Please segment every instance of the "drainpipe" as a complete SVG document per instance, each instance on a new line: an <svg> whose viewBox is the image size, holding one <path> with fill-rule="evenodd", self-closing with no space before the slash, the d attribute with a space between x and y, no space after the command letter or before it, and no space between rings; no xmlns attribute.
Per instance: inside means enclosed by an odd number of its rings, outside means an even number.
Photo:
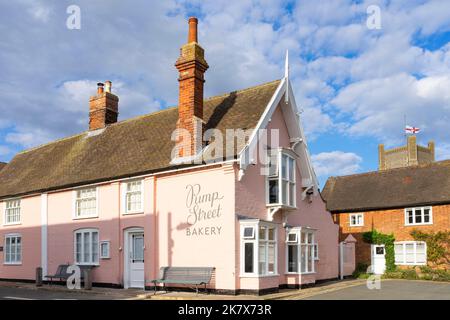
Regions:
<svg viewBox="0 0 450 320"><path fill-rule="evenodd" d="M340 242L339 245L339 270L340 280L343 280L344 278L344 269L343 271L344 265L343 265L344 263L343 255L344 251L344 242Z"/></svg>

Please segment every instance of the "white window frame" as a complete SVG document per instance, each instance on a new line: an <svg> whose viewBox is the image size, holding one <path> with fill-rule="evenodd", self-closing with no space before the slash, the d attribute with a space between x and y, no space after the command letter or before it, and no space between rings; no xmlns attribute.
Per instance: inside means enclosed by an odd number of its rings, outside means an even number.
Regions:
<svg viewBox="0 0 450 320"><path fill-rule="evenodd" d="M284 149L273 149L268 151L269 153L268 157L271 159L273 153L276 153L277 167L276 174L270 176L270 168L268 168L269 173L265 175L266 192L266 206L270 207L279 206L290 208L297 208L297 195L296 166L296 156L288 150ZM278 185L278 203L270 203L270 194L269 181L277 179ZM287 179L284 179L282 175L282 162L284 156L293 160L293 171L292 180L290 179L289 162L287 162L286 169L286 173ZM288 190L286 192L286 202L283 201L283 181L287 182L288 186ZM293 203L294 204L290 205L290 191L292 187L294 189L293 194Z"/></svg>
<svg viewBox="0 0 450 320"><path fill-rule="evenodd" d="M98 266L100 258L100 234L98 229L94 228L86 228L82 229L78 229L73 232L74 242L74 261L76 265L87 265ZM84 234L89 233L90 243L89 242L90 252L90 261L84 261L85 254L84 250L85 246L84 239ZM93 249L92 240L92 235L95 231L97 234L97 261L93 261L93 256L92 247ZM77 261L77 234L81 234L81 250L80 254L82 261Z"/></svg>
<svg viewBox="0 0 450 320"><path fill-rule="evenodd" d="M9 199L4 201L4 210L3 219L4 217L3 224L5 226L14 225L18 225L22 223L22 214L21 209L22 199L20 198L16 198L14 199ZM18 209L19 214L18 212L19 217L18 221L16 221L8 222L8 211L11 210L16 210L14 209ZM15 207L9 208L7 208L8 204L8 203L12 203L14 202L18 202L19 204L20 205Z"/></svg>
<svg viewBox="0 0 450 320"><path fill-rule="evenodd" d="M99 216L98 211L99 213L99 187L97 186L91 186L93 187L88 187L78 188L73 190L73 219L76 220L81 219L98 218ZM83 190L87 190L88 189L95 189L95 202L96 204L95 213L88 215L78 215L77 204L78 204L78 200L81 200L78 197L78 192Z"/></svg>
<svg viewBox="0 0 450 320"><path fill-rule="evenodd" d="M417 207L405 208L404 211L404 218L405 226L413 226L428 225L432 225L433 223L433 211L431 206L426 206L422 207ZM421 210L421 218L422 222L418 223L416 221L416 210ZM408 211L412 209L413 215L413 223L409 223ZM429 209L429 222L424 222L425 213L425 209Z"/></svg>
<svg viewBox="0 0 450 320"><path fill-rule="evenodd" d="M102 240L104 241L100 241L99 254L99 258L102 259L110 259L110 241L108 240ZM107 253L105 256L103 253L103 249L102 251L103 246L106 246Z"/></svg>
<svg viewBox="0 0 450 320"><path fill-rule="evenodd" d="M277 224L262 221L254 219L240 222L240 271L240 277L267 277L278 276L278 231ZM253 244L253 272L245 272L245 243L249 243ZM266 260L265 269L262 274L260 271L259 261L260 247L260 241L265 243L265 252ZM274 272L268 272L268 250L269 244L274 244ZM267 240L260 240L259 229L260 227L273 228L274 232L274 240L268 240L268 229L266 229ZM244 237L244 229L249 227L253 227L254 231L254 238Z"/></svg>
<svg viewBox="0 0 450 320"><path fill-rule="evenodd" d="M129 214L135 214L144 213L144 179L133 179L135 180L130 180L122 182L122 193L123 209L122 211L124 215ZM136 183L134 182L140 182L140 187L141 199L140 204L141 202L141 208L138 210L128 210L127 195L129 194L128 189L128 184L132 183Z"/></svg>
<svg viewBox="0 0 450 320"><path fill-rule="evenodd" d="M364 226L364 213L354 213L349 215L349 223L350 227L360 227ZM353 218L355 218L355 223L353 223Z"/></svg>
<svg viewBox="0 0 450 320"><path fill-rule="evenodd" d="M315 262L319 260L318 253L318 243L315 241L316 237L315 232L317 231L314 229L302 227L295 227L290 229L287 233L287 238L290 233L297 233L297 242L295 243L286 241L285 256L286 274L312 274L316 273L316 269ZM302 246L308 246L307 254L312 254L311 258L312 262L311 265L311 269L304 272L302 272L301 250ZM288 246L297 246L297 268L298 272L289 271L289 250ZM306 244L301 242L301 233L312 234L311 243Z"/></svg>
<svg viewBox="0 0 450 320"><path fill-rule="evenodd" d="M6 234L4 238L4 257L3 264L6 265L20 265L22 264L23 254L23 243L21 234L16 233L12 233L10 234ZM8 250L11 250L11 245L7 246L7 240L8 239L15 238L16 240L16 244L14 256L16 260L12 261L11 257L11 252L9 252L10 254L10 261L7 261L7 254ZM17 246L17 238L20 238L20 250L18 253ZM20 254L20 260L17 260L17 256L19 252Z"/></svg>
<svg viewBox="0 0 450 320"><path fill-rule="evenodd" d="M427 265L428 258L427 253L427 246L426 242L422 241L397 241L399 242L394 242L394 256L397 256L397 253L395 251L395 246L398 245L402 245L402 248L403 262L397 262L395 258L395 264L397 265L416 266L423 265ZM408 244L413 244L414 252L414 262L412 263L407 263L406 260L406 245ZM417 245L418 243L423 244L425 249L425 262L417 262Z"/></svg>

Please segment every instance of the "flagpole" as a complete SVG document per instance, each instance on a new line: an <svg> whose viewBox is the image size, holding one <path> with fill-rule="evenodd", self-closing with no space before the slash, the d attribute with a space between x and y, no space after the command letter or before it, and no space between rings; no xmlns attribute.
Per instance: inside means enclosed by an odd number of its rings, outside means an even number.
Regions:
<svg viewBox="0 0 450 320"><path fill-rule="evenodd" d="M406 143L407 143L407 138L406 127L407 126L406 122L407 124L406 119L406 114L404 114L404 135Z"/></svg>

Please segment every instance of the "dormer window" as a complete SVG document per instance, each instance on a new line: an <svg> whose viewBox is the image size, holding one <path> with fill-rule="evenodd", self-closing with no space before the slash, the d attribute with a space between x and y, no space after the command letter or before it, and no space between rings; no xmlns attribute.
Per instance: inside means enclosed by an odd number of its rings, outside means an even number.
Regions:
<svg viewBox="0 0 450 320"><path fill-rule="evenodd" d="M296 207L296 192L295 169L295 160L293 155L284 150L271 150L269 153L270 160L267 181L267 204L271 206L276 205L290 207Z"/></svg>

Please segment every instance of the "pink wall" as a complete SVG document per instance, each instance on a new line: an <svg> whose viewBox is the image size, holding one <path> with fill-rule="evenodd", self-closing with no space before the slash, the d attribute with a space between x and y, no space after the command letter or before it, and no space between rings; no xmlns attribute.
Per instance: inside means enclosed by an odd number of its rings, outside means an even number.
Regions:
<svg viewBox="0 0 450 320"><path fill-rule="evenodd" d="M222 289L234 289L235 281L235 251L233 239L235 234L234 195L234 169L232 165L226 165L206 170L189 172L157 179L157 195L156 200L158 223L158 242L159 246L156 264L160 266L199 266L216 268L214 287ZM194 189L194 193L198 196L191 201L189 196L192 185ZM196 223L192 213L201 212L201 217Z"/></svg>
<svg viewBox="0 0 450 320"><path fill-rule="evenodd" d="M41 240L40 217L40 204L41 206L40 196L35 196L33 197L28 197L21 200L21 224L5 226L4 223L4 218L5 202L0 203L0 246L4 247L5 250L5 235L13 233L17 233L21 235L22 239L22 265L4 265L4 257L5 251L1 252L0 253L0 278L23 279L35 279L35 269L40 266L40 255L41 253L39 244Z"/></svg>

